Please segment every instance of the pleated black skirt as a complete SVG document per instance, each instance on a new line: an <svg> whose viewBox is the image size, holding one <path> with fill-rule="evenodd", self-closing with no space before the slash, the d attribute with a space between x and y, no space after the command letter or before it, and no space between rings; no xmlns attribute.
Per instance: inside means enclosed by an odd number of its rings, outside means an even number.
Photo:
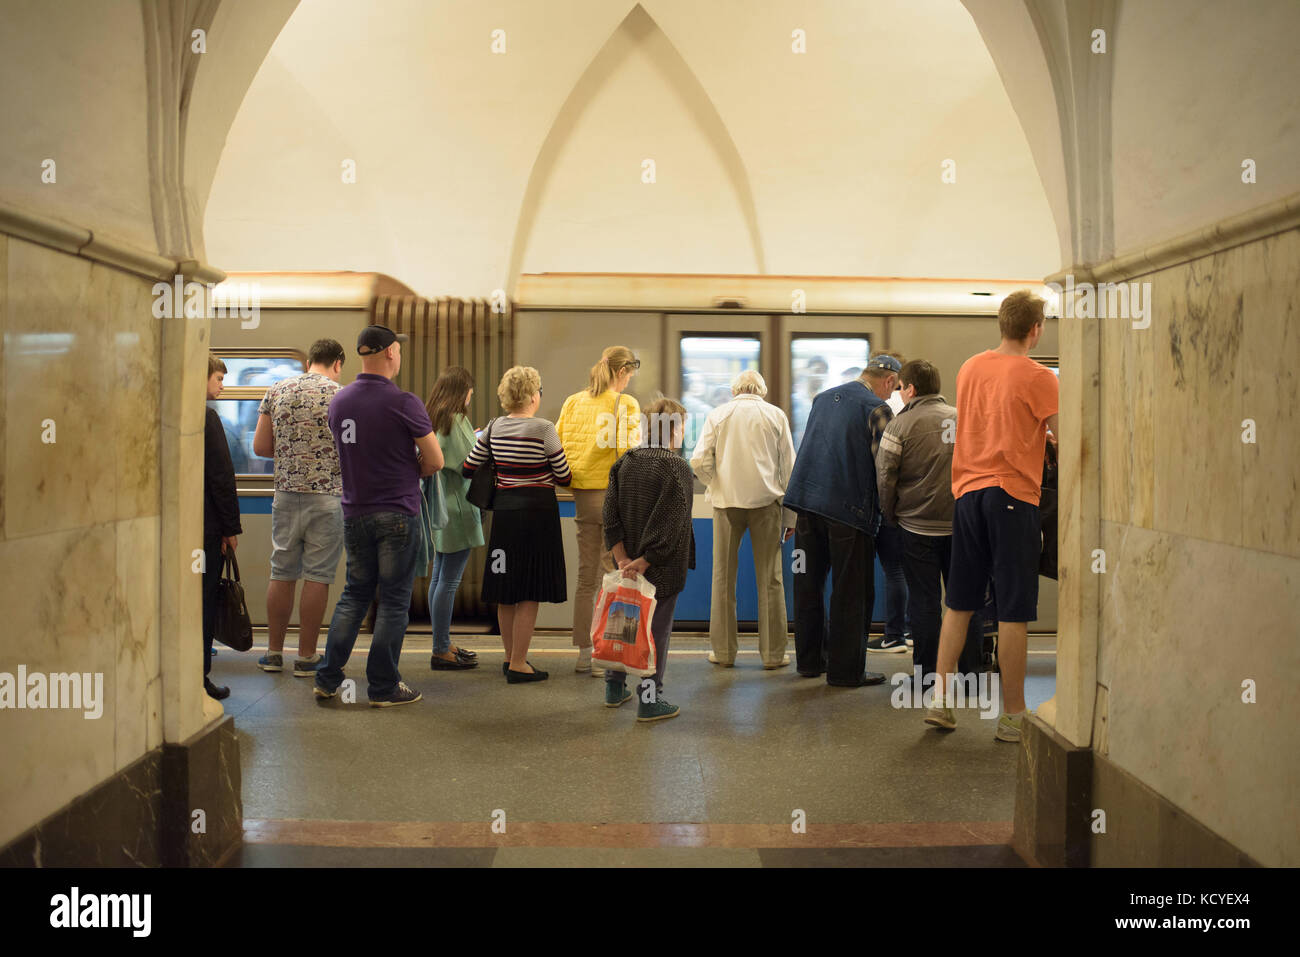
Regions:
<svg viewBox="0 0 1300 957"><path fill-rule="evenodd" d="M568 589L558 504L551 489L530 489L527 496L521 496L522 490L509 493L509 504L526 506L502 508L501 491L492 513L491 528L483 577L482 600L489 603L510 604L527 601L562 603L568 599Z"/></svg>

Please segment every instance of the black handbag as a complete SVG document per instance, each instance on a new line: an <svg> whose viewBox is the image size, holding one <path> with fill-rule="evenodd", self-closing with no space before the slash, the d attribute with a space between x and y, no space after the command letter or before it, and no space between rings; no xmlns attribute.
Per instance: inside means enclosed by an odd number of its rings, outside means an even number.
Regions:
<svg viewBox="0 0 1300 957"><path fill-rule="evenodd" d="M237 651L245 652L251 649L253 642L252 626L233 549L228 549L223 562L221 577L217 584L214 639ZM233 569L233 579L228 575Z"/></svg>
<svg viewBox="0 0 1300 957"><path fill-rule="evenodd" d="M493 506L496 488L496 469L491 450L490 437L493 421L488 424L483 436L486 452L484 460L477 468L471 478L469 487L466 492L466 500L483 511L490 511Z"/></svg>
<svg viewBox="0 0 1300 957"><path fill-rule="evenodd" d="M1040 512L1042 547L1038 569L1039 574L1050 579L1058 579L1058 465L1057 450L1052 443L1048 442L1046 448L1045 461L1040 500Z"/></svg>

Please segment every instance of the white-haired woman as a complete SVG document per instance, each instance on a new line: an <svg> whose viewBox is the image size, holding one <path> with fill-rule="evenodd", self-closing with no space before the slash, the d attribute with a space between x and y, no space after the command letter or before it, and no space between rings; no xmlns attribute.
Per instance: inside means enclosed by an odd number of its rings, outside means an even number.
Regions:
<svg viewBox="0 0 1300 957"><path fill-rule="evenodd" d="M782 576L782 543L786 535L781 505L794 463L794 447L789 421L781 409L764 401L768 388L758 371L748 370L737 375L732 382L733 399L710 412L690 462L695 474L706 486L706 498L713 507L713 573L710 623L711 663L733 667L737 651L736 589L740 542L746 530L750 533L758 589L760 654L765 668L778 668L790 663L786 653L787 619Z"/></svg>
<svg viewBox="0 0 1300 957"><path fill-rule="evenodd" d="M497 603L501 634L507 660L502 670L511 684L546 680L549 673L533 668L526 658L540 602L563 603L567 598L567 580L555 487L570 485L571 472L553 423L535 416L541 401L542 383L536 368L517 366L506 371L498 387L498 396L507 415L494 419L480 435L462 467L462 475L469 479L486 459L490 447L496 470L496 488L482 591L483 601Z"/></svg>

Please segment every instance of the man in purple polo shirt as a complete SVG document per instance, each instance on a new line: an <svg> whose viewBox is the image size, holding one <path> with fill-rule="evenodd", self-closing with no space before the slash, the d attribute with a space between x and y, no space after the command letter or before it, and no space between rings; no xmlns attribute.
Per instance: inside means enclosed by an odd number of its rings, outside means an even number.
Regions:
<svg viewBox="0 0 1300 957"><path fill-rule="evenodd" d="M348 577L330 622L324 657L316 672L314 694L319 698L335 697L362 622L378 587L379 603L367 665L368 695L372 707L385 707L418 701L422 696L401 681L398 665L406 628L421 531L420 514L420 478L440 470L445 461L422 401L392 383L401 365L401 343L408 339L383 326L373 325L363 330L356 343L363 369L354 382L336 392L330 404L328 420L338 453L342 475L342 504Z"/></svg>

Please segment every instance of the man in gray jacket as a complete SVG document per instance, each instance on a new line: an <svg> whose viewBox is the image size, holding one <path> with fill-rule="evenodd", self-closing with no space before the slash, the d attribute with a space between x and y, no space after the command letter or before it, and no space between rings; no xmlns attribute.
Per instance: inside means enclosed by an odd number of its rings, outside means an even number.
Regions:
<svg viewBox="0 0 1300 957"><path fill-rule="evenodd" d="M941 621L941 580L946 589L950 565L953 507L951 468L958 411L939 393L940 377L936 367L924 360L913 360L901 366L900 390L905 406L884 430L876 458L877 478L883 521L901 528L903 562L908 588L908 608L913 640L913 659L924 677L936 671ZM963 674L979 670L981 645L981 622L978 615L973 617L958 667Z"/></svg>

